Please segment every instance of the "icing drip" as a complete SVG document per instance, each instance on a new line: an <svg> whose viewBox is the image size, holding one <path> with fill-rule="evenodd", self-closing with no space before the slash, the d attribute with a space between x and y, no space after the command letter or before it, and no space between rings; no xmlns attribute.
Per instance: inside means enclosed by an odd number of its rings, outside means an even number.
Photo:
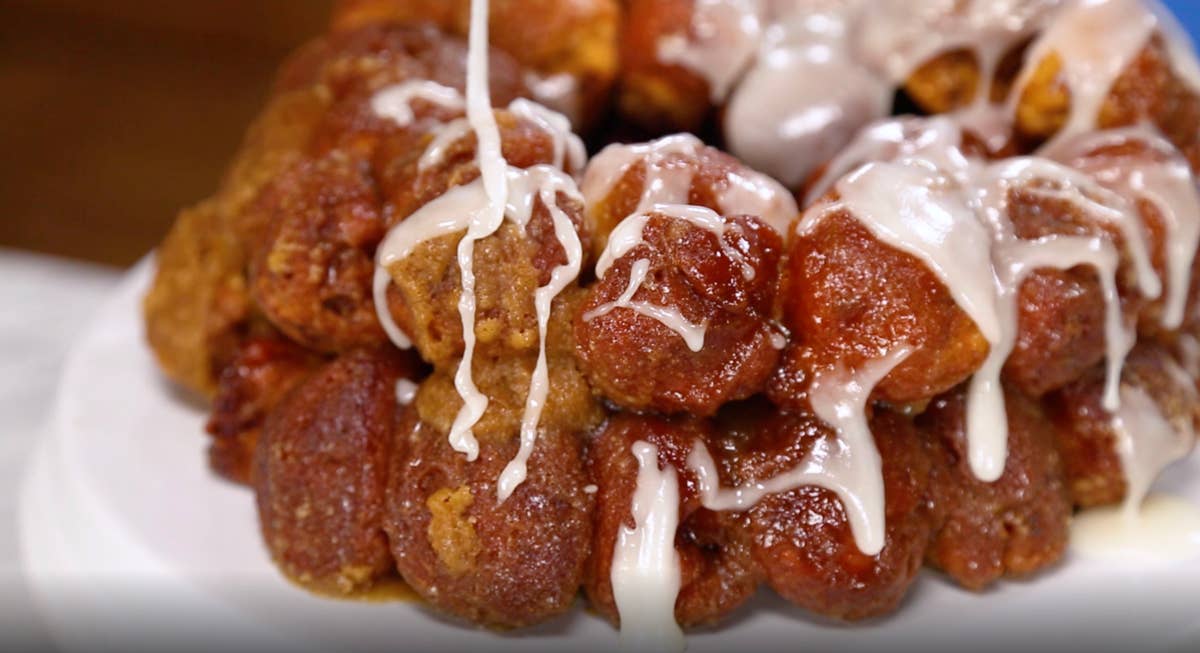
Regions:
<svg viewBox="0 0 1200 653"><path fill-rule="evenodd" d="M1067 137L1094 130L1100 110L1113 84L1146 44L1158 23L1156 16L1142 0L1081 0L1071 4L1057 15L1031 46L1026 56L1026 64L1018 76L1010 101L1012 114L1039 63L1052 53L1057 53L1061 66L1058 76L1071 94L1071 109L1066 123L1052 139L1050 144Z"/></svg>
<svg viewBox="0 0 1200 653"><path fill-rule="evenodd" d="M620 619L620 639L622 649L640 651L682 651L684 647L683 634L675 619L674 607L681 584L681 562L674 543L678 526L680 497L676 470L669 465L660 471L655 446L643 441L636 441L631 448L638 462L638 473L631 508L635 526L632 530L624 525L620 527L612 556L611 577L613 594Z"/></svg>
<svg viewBox="0 0 1200 653"><path fill-rule="evenodd" d="M418 160L418 171L422 172L442 162L449 147L468 134L472 128L467 118L458 118L443 125L438 129Z"/></svg>
<svg viewBox="0 0 1200 653"><path fill-rule="evenodd" d="M1178 419L1168 419L1153 399L1143 389L1129 385L1121 385L1121 407L1112 415L1111 422L1116 439L1116 448L1127 483L1126 496L1121 506L1087 511L1078 516L1073 525L1072 544L1083 553L1095 556L1123 558L1138 554L1171 560L1180 560L1200 555L1200 513L1190 502L1160 495L1147 498L1151 485L1165 467L1188 455L1196 438L1190 413ZM1167 373L1189 397L1188 406L1197 402L1195 382L1186 372L1167 360Z"/></svg>
<svg viewBox="0 0 1200 653"><path fill-rule="evenodd" d="M462 110L464 106L464 99L457 89L445 86L430 80L408 80L385 88L372 97L371 108L376 115L389 118L401 126L409 126L415 118L412 108L412 102L418 99L453 110Z"/></svg>
<svg viewBox="0 0 1200 653"><path fill-rule="evenodd" d="M553 146L554 150L553 165L561 169L567 169L567 163L572 171L578 171L583 168L586 158L586 151L581 139L572 130L570 120L564 115L535 102L522 98L516 98L507 106L508 111L536 125L553 138Z"/></svg>
<svg viewBox="0 0 1200 653"><path fill-rule="evenodd" d="M1123 362L1136 337L1123 319L1116 283L1119 255L1114 245L1101 237L1050 236L1028 241L1017 238L1008 217L1008 192L1015 187L1073 205L1086 215L1123 225L1123 233L1138 234L1140 220L1132 205L1079 171L1037 157L1016 157L993 163L969 159L961 153L952 123L933 120L912 144L905 144L905 123L884 123L867 132L838 167L852 164L848 157L897 156L897 160L867 163L836 182L839 199L812 206L797 227L802 235L830 214L844 209L883 242L918 258L935 274L991 345L986 360L971 380L968 392L967 431L970 468L980 480L993 481L1002 474L1007 453L1007 421L999 375L1015 344L1018 324L1017 298L1023 279L1038 268L1068 269L1078 265L1091 265L1098 272L1105 302L1107 380L1104 401L1110 411L1119 405L1118 383Z"/></svg>
<svg viewBox="0 0 1200 653"><path fill-rule="evenodd" d="M708 324L707 319L698 324L690 322L675 308L655 305L645 301L636 301L632 299L643 283L649 268L649 260L639 259L631 266L629 283L618 299L599 306L585 313L582 319L589 321L606 314L617 308L625 308L657 321L678 334L692 352L698 352L702 349Z"/></svg>
<svg viewBox="0 0 1200 653"><path fill-rule="evenodd" d="M606 147L589 161L581 186L583 194L589 205L596 205L602 202L628 170L640 162L644 164L644 185L635 213L648 211L657 205L688 205L692 182L692 171L685 167L671 164L670 158L674 156L697 157L704 143L691 134L682 133L664 137L650 142L629 145L615 144ZM724 186L718 189L717 203L720 210L727 215L744 214L757 216L782 235L799 212L790 192L769 176L750 170L728 172Z"/></svg>
<svg viewBox="0 0 1200 653"><path fill-rule="evenodd" d="M653 204L648 213L636 213L626 218L612 231L596 265L596 278L603 278L614 262L644 243L644 229L652 214L659 214L688 222L715 235L721 250L730 262L740 266L745 280L753 280L755 272L742 253L724 237L728 229L738 225L726 221L715 212L704 207L681 204ZM594 308L583 315L583 320L589 321L619 308L629 309L659 322L679 335L693 353L702 350L708 324L707 319L698 324L689 321L675 308L656 305L632 299L641 287L649 270L650 260L640 258L631 265L629 282L624 292L615 300Z"/></svg>
<svg viewBox="0 0 1200 653"><path fill-rule="evenodd" d="M946 157L959 157L963 155L958 148L960 143L962 130L955 122L944 116L935 116L927 118L903 117L886 119L872 124L862 130L832 159L827 163L822 175L811 184L804 198L804 204L808 205L823 196L834 183L858 166L874 161L887 161L919 157L934 161L941 169L954 169L965 164L956 160L947 160Z"/></svg>
<svg viewBox="0 0 1200 653"><path fill-rule="evenodd" d="M755 274L754 269L739 250L725 239L725 232L732 226L736 227L736 223L728 223L715 212L704 207L684 204L653 204L643 213L636 213L626 218L611 232L607 243L598 260L596 270L597 277L602 278L614 262L642 243L644 229L652 214L658 214L686 221L695 226L708 231L716 236L720 249L730 261L740 266L745 280L752 280Z"/></svg>
<svg viewBox="0 0 1200 653"><path fill-rule="evenodd" d="M746 0L699 0L692 11L692 40L675 33L660 41L659 61L683 65L709 81L714 103L729 95L723 128L731 151L756 168L764 170L791 187L797 187L813 169L833 156L858 128L889 113L893 89L925 63L953 50L966 49L973 54L981 74L975 102L957 117L977 130L993 148L1001 146L1006 135L1007 114L989 104L989 85L1004 54L1044 25L1057 11L1062 0L933 0L917 3L906 0L801 0L763 3Z"/></svg>
<svg viewBox="0 0 1200 653"><path fill-rule="evenodd" d="M731 152L755 168L764 171L794 189L811 171L834 155L858 128L887 114L892 100L892 87L853 58L850 41L856 3L807 3L813 7L798 8L776 20L767 30L756 63L750 67L730 97L722 126Z"/></svg>
<svg viewBox="0 0 1200 653"><path fill-rule="evenodd" d="M822 438L817 440L803 462L793 469L766 480L732 488L720 488L716 465L703 443L697 440L689 456L688 465L696 475L702 505L711 510L746 510L767 495L786 492L802 486L818 486L834 492L842 502L857 546L865 555L876 555L882 550L885 540L884 493L881 460L873 439L865 413L866 404L875 385L911 353L911 348L901 347L866 363L859 370L849 371L841 368L830 371L818 371L813 380L809 394L814 414L838 432L835 439Z"/></svg>
<svg viewBox="0 0 1200 653"><path fill-rule="evenodd" d="M1168 329L1178 328L1183 320L1192 265L1200 238L1200 196L1197 192L1196 181L1188 164L1172 145L1148 127L1142 126L1096 132L1062 141L1047 153L1086 172L1106 187L1114 189L1124 196L1145 199L1156 208L1164 224L1165 278L1167 293L1161 317L1161 324ZM1154 280L1156 288L1151 289L1143 285L1142 294L1149 298L1157 298L1162 292L1161 281L1152 266L1143 233L1144 227L1135 206L1130 206L1122 223L1122 230L1137 269L1139 281ZM1119 146L1136 141L1145 145L1155 154L1150 160L1121 156L1085 156L1096 149Z"/></svg>
<svg viewBox="0 0 1200 653"><path fill-rule="evenodd" d="M509 166L506 170L506 183L510 192L502 215L522 228L528 223L538 200L547 208L553 221L556 236L568 261L552 270L550 282L535 291L534 301L539 333L539 352L531 382L521 429L521 446L517 455L502 474L498 487L500 499L505 499L525 479L525 465L536 439L536 431L547 396L549 386L545 342L551 306L554 298L577 278L582 262L582 246L571 220L557 204L560 193L578 202L583 202L573 179L558 168L543 164L524 169ZM398 346L411 346L410 342L394 322L386 308L386 289L391 280L387 269L411 254L419 245L429 240L469 229L491 205L481 177L470 183L454 187L422 207L392 228L379 246L374 288L379 319Z"/></svg>
<svg viewBox="0 0 1200 653"><path fill-rule="evenodd" d="M483 189L487 200L481 210L472 213L466 232L457 246L457 260L460 271L461 290L458 305L462 326L464 352L454 377L454 385L464 403L451 426L448 436L452 448L467 455L468 460L475 460L480 448L471 430L485 412L489 403L489 398L478 390L472 374L473 355L476 343L475 324L475 308L474 242L496 232L503 220L508 196L507 165L502 153L499 131L490 102L488 83L488 0L471 0L467 86L467 118L477 137L476 157Z"/></svg>
<svg viewBox="0 0 1200 653"><path fill-rule="evenodd" d="M427 240L465 231L457 246L456 257L460 272L461 293L458 304L465 350L455 373L455 386L463 402L448 435L451 446L474 461L480 450L471 430L486 410L490 400L475 385L471 368L475 345L474 242L494 234L506 218L524 230L539 200L550 214L556 236L567 260L552 271L550 281L535 291L534 304L539 333L539 348L522 418L519 451L506 467L497 483L498 499L503 502L526 478L527 463L536 441L538 424L549 393L549 375L546 357L546 336L553 299L578 277L583 258L582 245L569 216L558 205L559 193L581 204L584 200L573 179L560 169L567 164L578 171L587 157L581 140L571 132L568 118L527 100L515 99L507 109L545 131L554 141L553 165L536 165L524 170L508 165L502 154L500 136L488 95L487 60L487 32L488 6L486 0L472 0L467 82L466 117L443 124L417 163L420 170L442 160L447 147L472 131L477 135L476 160L481 175L471 183L455 186L402 220L389 231L377 249L373 293L379 320L392 342L405 349L412 343L395 322L387 306L387 289L391 281L389 270ZM410 98L429 95L448 106L462 106L462 99L455 90L431 84L401 85L374 101L375 110L400 122L412 120ZM397 384L397 398L402 404L412 400L407 388Z"/></svg>
<svg viewBox="0 0 1200 653"><path fill-rule="evenodd" d="M548 75L541 75L531 72L527 72L524 77L525 84L536 102L552 109L566 116L571 124L578 124L581 118L580 98L576 94L578 90L578 83L574 76L568 73L559 73Z"/></svg>
<svg viewBox="0 0 1200 653"><path fill-rule="evenodd" d="M1123 384L1120 389L1122 398L1121 407L1113 414L1111 422L1117 440L1116 448L1127 483L1126 496L1122 505L1123 517L1130 522L1136 521L1139 508L1156 478L1168 465L1184 457L1191 451L1195 437L1190 411L1183 418L1171 420L1164 415L1156 402L1142 388ZM1183 370L1177 370L1176 384L1187 392L1189 406L1194 405L1197 400L1194 384ZM1168 369L1175 365L1167 359Z"/></svg>
<svg viewBox="0 0 1200 653"><path fill-rule="evenodd" d="M582 203L582 198L572 181L555 168L539 167L538 171L559 183L553 184L539 181L537 195L548 209L552 218L556 238L565 250L567 262L555 267L548 283L535 291L534 302L539 335L539 353L531 379L521 424L519 451L502 472L498 482L498 499L503 502L526 477L528 460L537 438L537 428L550 390L546 345L549 318L554 298L578 277L583 259L582 245L571 219L557 205L556 194L561 191ZM532 211L532 200L522 222L527 223ZM532 197L534 193L518 193L518 196Z"/></svg>
<svg viewBox="0 0 1200 653"><path fill-rule="evenodd" d="M969 50L976 57L982 83L990 82L997 64L1009 48L1034 32L1060 4L1062 0L934 0L914 3L909 0L876 0L862 15L862 26L856 43L859 58L894 84L902 83L923 64L946 52L963 49ZM976 97L987 98L987 87L976 90Z"/></svg>
<svg viewBox="0 0 1200 653"><path fill-rule="evenodd" d="M716 104L723 100L738 77L752 60L762 36L764 14L761 0L694 0L690 33L676 33L663 36L657 44L657 59L663 63L681 65L703 76L708 83L711 100Z"/></svg>
<svg viewBox="0 0 1200 653"><path fill-rule="evenodd" d="M404 378L399 378L395 384L395 394L398 405L409 405L414 399L420 386L411 380Z"/></svg>

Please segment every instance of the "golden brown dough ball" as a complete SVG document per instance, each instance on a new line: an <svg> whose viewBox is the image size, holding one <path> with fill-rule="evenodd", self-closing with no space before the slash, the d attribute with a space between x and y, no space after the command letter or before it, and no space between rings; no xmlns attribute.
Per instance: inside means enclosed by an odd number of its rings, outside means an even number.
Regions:
<svg viewBox="0 0 1200 653"><path fill-rule="evenodd" d="M1106 356L1105 305L1098 272L1092 266L1078 266L1065 270L1042 268L1028 276L1019 291L1017 340L1004 368L1004 377L1028 395L1039 396L1078 378ZM1122 311L1126 320L1134 319L1145 303L1136 287L1136 277L1120 232L1102 219L1085 213L1068 202L1057 200L1036 192L1019 189L1010 193L1009 215L1018 238L1031 240L1050 235L1099 236L1115 244L1122 258L1117 280Z"/></svg>
<svg viewBox="0 0 1200 653"><path fill-rule="evenodd" d="M332 353L359 347L379 346L387 341L378 321L372 296L375 247L384 234L383 211L379 194L365 163L336 150L318 159L305 159L277 177L264 191L254 209L266 213L269 225L263 240L257 243L250 268L251 294L270 321L291 339L307 348Z"/></svg>
<svg viewBox="0 0 1200 653"><path fill-rule="evenodd" d="M507 219L494 234L475 242L473 271L475 278L477 356L519 355L537 351L538 331L534 301L535 290L549 281L554 268L567 262L566 253L555 232L550 212L539 196L534 203L530 221L524 228ZM424 359L438 367L457 361L464 351L459 300L462 279L456 249L466 229L427 240L416 246L408 256L390 265L389 309L398 326L409 336ZM380 182L391 207L389 221L402 223L410 214L450 189L477 180L479 175L475 159L475 134L470 131L447 147L439 163L420 169L417 163L425 147L409 149L383 172ZM536 124L503 110L495 112L508 165L523 168L555 162L553 137ZM591 248L588 233L584 227L582 203L561 192L556 194L556 204L571 220L585 253ZM561 308L569 292L560 296L551 313L550 322L570 320Z"/></svg>
<svg viewBox="0 0 1200 653"><path fill-rule="evenodd" d="M593 157L585 173L582 187L587 196L586 216L596 256L605 248L609 235L615 227L641 207L644 195L653 195L654 191L647 193L647 185L678 184L680 179L688 179L686 186L680 184L687 200L677 202L708 208L721 214L750 214L784 232L797 216L785 213L795 209L787 190L773 182L765 182L765 177L736 158L714 147L703 145L696 141L695 146L665 147L660 152L637 156L612 180L609 188L603 188L612 152L602 151ZM682 134L674 138L689 138ZM613 148L628 147L613 144Z"/></svg>
<svg viewBox="0 0 1200 653"><path fill-rule="evenodd" d="M617 72L618 62L618 32L621 8L616 0L574 0L570 2L551 0L491 0L489 10L489 39L492 45L512 56L522 65L545 79L547 90L539 94L555 108L571 116L577 127L587 127L598 117ZM378 23L431 23L448 32L465 37L469 32L470 0L341 0L334 8L332 23L335 32ZM540 84L533 83L535 92Z"/></svg>
<svg viewBox="0 0 1200 653"><path fill-rule="evenodd" d="M1127 486L1122 464L1116 450L1116 438L1111 421L1111 414L1101 405L1106 378L1103 366L1098 366L1082 378L1047 398L1047 407L1054 420L1058 446L1063 460L1071 501L1082 508L1117 503L1125 497ZM1200 421L1200 404L1196 403L1195 380L1190 387L1183 385L1188 379L1166 349L1157 345L1141 343L1132 350L1123 369L1121 382L1143 390L1154 401L1167 419L1184 423Z"/></svg>
<svg viewBox="0 0 1200 653"><path fill-rule="evenodd" d="M616 260L601 279L592 285L575 318L574 327L580 365L595 388L611 401L630 409L712 415L723 403L758 393L774 367L785 338L773 321L782 241L773 229L751 215L720 218L726 230L721 235L676 217L651 212L642 232L644 242ZM666 322L620 303L619 299L627 294L635 268L643 269L644 280L628 300L674 312L691 325L703 325L699 342L686 340Z"/></svg>
<svg viewBox="0 0 1200 653"><path fill-rule="evenodd" d="M336 147L359 156L368 156L380 137L404 132L375 116L369 108L370 96L381 86L407 78L430 77L451 86L462 87L466 47L462 40L425 28L410 29L393 26L371 26L316 40L301 50L282 67L272 96L248 131L217 192L210 199L182 212L158 251L156 278L144 304L148 340L162 368L172 379L206 398L215 391L216 377L231 358L240 338L259 321L246 277L248 262L260 245L271 222L270 213L252 208L264 187L305 158L306 151L320 155ZM508 100L524 89L519 70L509 57L493 56L493 85L499 99ZM446 117L421 101L413 103L419 117Z"/></svg>
<svg viewBox="0 0 1200 653"><path fill-rule="evenodd" d="M621 69L617 101L621 116L653 132L697 131L714 109L709 83L702 76L682 65L659 61L659 42L667 35L688 36L695 4L694 0L628 0L622 26Z"/></svg>
<svg viewBox="0 0 1200 653"><path fill-rule="evenodd" d="M468 621L494 628L514 628L543 622L571 608L581 583L591 543L593 499L584 489L588 482L583 467L581 438L574 432L542 428L527 465L528 476L502 504L497 497L497 480L518 449L516 437L480 439L479 455L473 462L450 447L445 433L420 420L414 410L408 410L399 435L388 494L386 527L397 566L405 581L424 599L442 611Z"/></svg>
<svg viewBox="0 0 1200 653"><path fill-rule="evenodd" d="M679 486L679 525L674 538L674 546L680 558L681 582L674 609L676 621L683 627L712 623L727 615L752 596L761 580L761 571L752 557L742 514L710 511L701 505L695 476L686 462L697 440L708 446L715 443L713 427L705 421L687 417L672 419L623 413L614 416L588 448L588 468L591 481L597 485L595 531L585 587L591 605L612 622L619 624L611 575L615 548L620 529L636 527L631 510L637 483L639 463L632 452L633 445L640 441L653 445L657 450L656 466L675 468ZM710 447L712 456L722 456L722 451Z"/></svg>
<svg viewBox="0 0 1200 653"><path fill-rule="evenodd" d="M883 243L844 209L827 214L813 229L793 235L788 250L787 286L784 295L785 325L791 330L793 339L768 390L773 400L785 406L803 406L808 383L814 371L843 365L854 369L906 343L913 352L876 386L877 397L898 404L920 401L950 389L970 376L982 364L990 346L969 316L960 309L944 284L917 258Z"/></svg>
<svg viewBox="0 0 1200 653"><path fill-rule="evenodd" d="M994 483L977 480L969 465L965 432L966 414L965 391L961 388L934 400L917 421L930 446L932 459L932 496L939 518L926 559L933 566L943 571L965 588L980 590L1002 577L1027 576L1057 562L1065 552L1071 507L1051 424L1036 401L1006 386L1004 395L1008 422L1008 452L1003 473Z"/></svg>
<svg viewBox="0 0 1200 653"><path fill-rule="evenodd" d="M264 421L288 392L323 362L319 357L276 335L251 337L241 343L231 363L221 371L206 430L213 436L208 451L210 468L222 477L240 484L251 485L256 447Z"/></svg>
<svg viewBox="0 0 1200 653"><path fill-rule="evenodd" d="M855 542L841 500L830 490L810 485L765 497L747 512L754 557L764 570L767 584L785 599L814 613L839 619L856 620L887 613L895 609L918 574L930 534L932 514L926 492L929 480L929 461L917 432L909 420L879 409L871 420L871 429L882 460L886 522L884 546L878 555L864 555ZM836 433L808 414L776 414L762 410L754 423L742 425L731 433L733 480L739 485L763 481L799 466L819 440L837 438Z"/></svg>
<svg viewBox="0 0 1200 653"><path fill-rule="evenodd" d="M334 360L294 389L267 419L258 446L255 480L260 524L265 544L282 572L297 583L320 592L345 594L365 589L394 568L384 530L385 494L396 435L396 380L411 376L411 364L391 351L357 350Z"/></svg>

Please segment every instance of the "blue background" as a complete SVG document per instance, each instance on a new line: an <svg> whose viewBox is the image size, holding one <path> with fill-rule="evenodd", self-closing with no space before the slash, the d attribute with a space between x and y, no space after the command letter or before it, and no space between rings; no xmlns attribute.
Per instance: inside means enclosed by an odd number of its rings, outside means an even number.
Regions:
<svg viewBox="0 0 1200 653"><path fill-rule="evenodd" d="M1193 41L1200 41L1200 0L1166 0L1164 4L1170 8L1171 10L1192 36Z"/></svg>

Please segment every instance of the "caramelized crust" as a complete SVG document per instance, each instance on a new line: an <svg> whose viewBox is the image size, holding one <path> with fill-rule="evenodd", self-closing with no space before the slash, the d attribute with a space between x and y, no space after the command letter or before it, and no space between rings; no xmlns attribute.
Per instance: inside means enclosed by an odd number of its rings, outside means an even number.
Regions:
<svg viewBox="0 0 1200 653"><path fill-rule="evenodd" d="M711 511L701 506L695 475L687 464L687 459L697 441L708 447L715 458L721 456L721 451L713 448L715 432L708 422L688 417L672 419L623 413L614 416L588 450L588 474L598 489L596 496L595 531L591 556L588 562L585 589L591 606L616 625L620 621L613 595L612 564L620 530L636 528L632 513L632 503L636 490L639 465L630 449L637 441L644 441L656 447L659 468L673 467L679 482L679 526L674 537L674 546L680 558L681 583L674 607L676 622L685 627L713 623L727 615L752 596L761 580L761 571L752 557L743 516L737 513Z"/></svg>
<svg viewBox="0 0 1200 653"><path fill-rule="evenodd" d="M812 230L793 235L788 252L787 289L784 295L784 321L794 336L768 389L772 400L784 406L804 407L807 386L815 369L833 369L839 364L853 369L907 343L914 351L876 386L877 397L898 404L926 399L947 390L968 378L982 363L988 352L987 341L940 281L918 258L878 241L857 219L840 209L825 216Z"/></svg>
<svg viewBox="0 0 1200 653"><path fill-rule="evenodd" d="M526 408L525 404L535 360L532 356L513 357L492 360L476 357L473 378L479 390L489 398L488 408L472 431L478 439L503 444L516 437ZM550 356L548 364L549 389L546 402L540 415L539 428L585 432L593 430L604 420L604 414L581 373L576 369L574 359L566 356ZM414 403L421 420L437 431L448 432L463 403L454 385L455 366L436 370L423 382Z"/></svg>
<svg viewBox="0 0 1200 653"><path fill-rule="evenodd" d="M814 613L839 619L856 620L887 613L895 609L916 577L929 539L932 517L926 490L929 480L929 461L916 430L908 420L880 409L870 422L883 464L886 527L884 549L876 556L866 556L859 550L848 523L842 503L835 493L817 486L807 486L765 497L747 512L754 557L765 571L767 583L783 598ZM836 437L835 433L807 414L776 414L759 410L760 419L736 428L730 435L731 479L738 485L765 480L800 465L818 440Z"/></svg>
<svg viewBox="0 0 1200 653"><path fill-rule="evenodd" d="M722 236L678 218L653 213L643 231L644 242L616 261L591 288L575 316L574 329L581 366L596 390L624 408L710 415L726 402L758 393L780 354L771 337L784 338L772 321L782 243L776 232L754 217L738 216L723 218L728 228ZM682 336L658 320L621 306L597 315L627 291L632 268L639 259L649 261L649 270L632 299L679 312L689 323L707 325L700 351L692 351ZM722 250L719 238L743 256L749 272Z"/></svg>
<svg viewBox="0 0 1200 653"><path fill-rule="evenodd" d="M566 76L570 82L563 91L557 91L539 99L571 117L576 126L586 127L594 122L606 104L607 95L617 73L618 61L617 47L621 8L617 0L574 0L567 2L552 0L492 0L489 8L490 40L493 46L513 57L521 64L544 78ZM334 32L375 24L433 24L450 33L466 37L469 25L469 0L339 0L333 9L332 24Z"/></svg>
<svg viewBox="0 0 1200 653"><path fill-rule="evenodd" d="M265 544L282 572L295 582L323 593L344 594L364 589L392 570L393 564L383 529L387 476L394 446L397 408L395 382L412 374L411 364L391 353L355 350L328 364L293 390L268 417L258 444L255 481L260 523Z"/></svg>
<svg viewBox="0 0 1200 653"><path fill-rule="evenodd" d="M359 347L382 346L387 340L376 316L371 284L374 272L373 250L385 233L379 200L366 166L337 150L317 160L305 159L276 178L263 192L255 208L268 216L267 234L257 245L250 267L251 294L272 323L298 344L317 351L337 352Z"/></svg>
<svg viewBox="0 0 1200 653"><path fill-rule="evenodd" d="M1077 266L1066 270L1042 268L1029 275L1021 287L1018 298L1018 331L1015 346L1005 364L1004 377L1028 395L1039 396L1078 378L1106 355L1105 305L1098 272L1091 266ZM1135 319L1145 302L1136 287L1136 279L1123 238L1113 225L1083 213L1072 205L1026 189L1010 192L1009 215L1018 238L1031 240L1050 235L1099 236L1115 243L1122 258L1117 280L1122 310L1128 322Z"/></svg>
<svg viewBox="0 0 1200 653"><path fill-rule="evenodd" d="M1004 576L1026 576L1057 562L1065 552L1071 507L1051 425L1036 401L1007 387L1004 395L1008 422L1008 452L1003 474L994 482L979 481L969 467L965 432L966 412L965 391L960 388L934 400L917 421L931 449L932 463L931 491L939 522L925 560L968 589L980 590Z"/></svg>
<svg viewBox="0 0 1200 653"><path fill-rule="evenodd" d="M340 147L367 157L380 133L394 133L397 128L375 117L369 108L370 95L384 85L410 79L429 78L461 89L465 75L465 42L424 28L411 29L374 25L316 40L300 50L283 66L271 98L250 129L215 195L195 207L182 211L158 251L156 278L144 301L148 340L162 368L171 379L204 397L212 397L219 372L230 362L239 341L247 331L257 331L257 313L246 276L249 261L262 242L271 222L271 213L251 208L262 189L312 151L318 154ZM494 93L505 101L524 89L515 63L499 52L492 59ZM432 108L421 101L414 104L419 118Z"/></svg>
<svg viewBox="0 0 1200 653"><path fill-rule="evenodd" d="M722 206L721 198L732 191L735 184L749 176L759 174L731 155L711 146L698 146L694 154L677 151L662 154L656 164L656 176L661 179L671 179L685 175L691 178L686 190L686 204L705 207L722 214L734 209ZM614 228L630 215L638 212L647 184L647 159L643 157L632 164L620 175L602 197L589 197L586 212L587 225L592 235L595 254L598 257L607 244L608 237ZM585 179L584 188L586 192L588 183ZM787 225L776 225L782 230ZM754 216L764 219L768 216Z"/></svg>
<svg viewBox="0 0 1200 653"><path fill-rule="evenodd" d="M588 482L584 473L580 437L568 431L541 429L528 465L528 476L502 504L497 501L497 479L519 447L515 437L480 439L480 456L473 461L451 448L444 433L419 420L414 410L407 410L392 464L385 525L397 567L405 580L423 599L445 612L476 624L505 629L531 625L557 616L571 607L581 583L591 544L593 500L583 489Z"/></svg>

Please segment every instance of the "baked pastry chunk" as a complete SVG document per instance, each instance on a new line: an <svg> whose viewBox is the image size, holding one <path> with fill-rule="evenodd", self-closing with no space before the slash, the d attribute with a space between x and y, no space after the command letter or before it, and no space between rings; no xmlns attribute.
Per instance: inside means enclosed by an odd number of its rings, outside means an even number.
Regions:
<svg viewBox="0 0 1200 653"><path fill-rule="evenodd" d="M579 593L630 640L665 649L680 644L681 629L718 623L763 590L819 616L854 621L897 610L926 565L972 591L1054 568L1070 543L1073 510L1121 503L1134 516L1158 472L1190 451L1200 410L1200 302L1197 61L1170 18L1140 0L910 3L837 1L631 0L423 2L348 0L337 4L330 31L286 62L267 106L214 196L183 212L158 253L158 273L145 305L148 338L167 376L212 400L210 460L215 472L255 489L264 541L283 573L312 590L348 596L398 574L430 605L463 621L503 630L534 625L569 611Z"/></svg>

